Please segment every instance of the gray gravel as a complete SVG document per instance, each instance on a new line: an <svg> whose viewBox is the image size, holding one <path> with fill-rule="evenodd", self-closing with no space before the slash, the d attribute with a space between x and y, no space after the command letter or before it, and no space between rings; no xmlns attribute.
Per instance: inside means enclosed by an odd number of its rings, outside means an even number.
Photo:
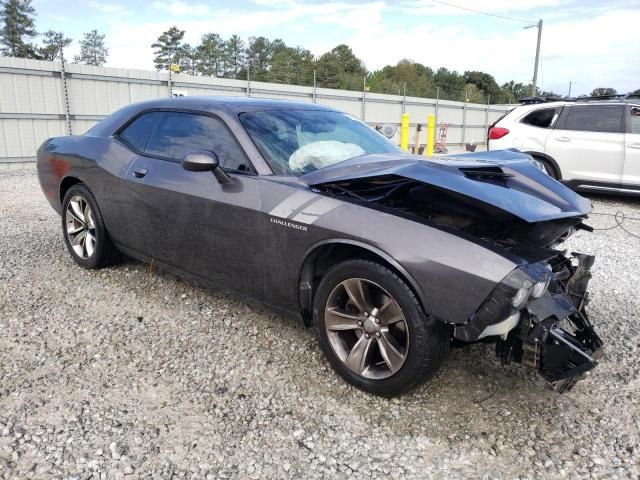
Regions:
<svg viewBox="0 0 640 480"><path fill-rule="evenodd" d="M32 171L0 173L0 478L359 478L638 478L640 467L639 353L640 305L637 292L640 281L640 241L617 229L590 234L580 231L569 241L569 248L596 254L590 314L606 344L606 357L600 366L571 392L561 396L549 390L541 379L519 366L502 367L487 344L452 350L445 368L432 383L407 396L391 400L372 397L346 385L327 367L312 333L299 324L135 262L99 271L85 271L74 265L63 245L59 218L47 204ZM640 200L593 197L596 211L640 216ZM613 218L594 216L590 224L601 228L613 224ZM627 222L628 229L640 233L640 222Z"/></svg>

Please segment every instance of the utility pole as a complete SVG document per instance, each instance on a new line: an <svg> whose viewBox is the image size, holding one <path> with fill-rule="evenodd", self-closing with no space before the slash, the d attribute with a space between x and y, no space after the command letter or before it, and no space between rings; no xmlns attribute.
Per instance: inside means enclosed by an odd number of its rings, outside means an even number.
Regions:
<svg viewBox="0 0 640 480"><path fill-rule="evenodd" d="M569 98L571 97L572 81L570 81L569 84L569 88L567 97Z"/></svg>
<svg viewBox="0 0 640 480"><path fill-rule="evenodd" d="M535 24L525 28L537 27L538 31L537 38L537 43L535 61L533 78L532 85L532 96L536 96L537 90L536 86L537 82L538 69L539 61L540 49L543 20L541 18L535 26Z"/></svg>

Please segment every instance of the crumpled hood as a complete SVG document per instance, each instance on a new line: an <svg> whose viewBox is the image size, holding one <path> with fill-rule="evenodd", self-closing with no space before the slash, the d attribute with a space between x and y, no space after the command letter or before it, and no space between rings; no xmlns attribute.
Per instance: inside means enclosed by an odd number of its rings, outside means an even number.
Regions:
<svg viewBox="0 0 640 480"><path fill-rule="evenodd" d="M352 180L386 176L403 177L473 198L508 212L528 222L537 222L570 217L587 215L591 209L590 202L540 170L530 161L530 156L510 149L430 158L406 154L375 154L358 157L302 175L300 179L310 186L328 185Z"/></svg>

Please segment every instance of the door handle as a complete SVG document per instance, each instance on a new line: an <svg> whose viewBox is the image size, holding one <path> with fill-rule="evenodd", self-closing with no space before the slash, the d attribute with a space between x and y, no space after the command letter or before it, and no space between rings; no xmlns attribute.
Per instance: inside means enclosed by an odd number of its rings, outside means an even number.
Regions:
<svg viewBox="0 0 640 480"><path fill-rule="evenodd" d="M565 136L560 136L562 137L556 137L555 140L561 142L570 142L570 138Z"/></svg>
<svg viewBox="0 0 640 480"><path fill-rule="evenodd" d="M141 178L145 176L148 172L148 170L144 168L137 168L135 169L134 170L134 174L136 178Z"/></svg>
<svg viewBox="0 0 640 480"><path fill-rule="evenodd" d="M640 149L640 143L633 143L626 145L630 148L636 149Z"/></svg>

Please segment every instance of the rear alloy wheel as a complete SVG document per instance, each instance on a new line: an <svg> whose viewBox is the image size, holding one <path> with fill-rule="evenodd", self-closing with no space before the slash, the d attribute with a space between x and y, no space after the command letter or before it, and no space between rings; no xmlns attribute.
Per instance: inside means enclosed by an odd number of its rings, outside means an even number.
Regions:
<svg viewBox="0 0 640 480"><path fill-rule="evenodd" d="M86 200L81 195L74 195L69 201L65 213L65 218L67 239L77 256L85 260L90 258L94 254L97 241L95 222L92 209Z"/></svg>
<svg viewBox="0 0 640 480"><path fill-rule="evenodd" d="M65 243L74 261L86 269L99 268L114 263L118 257L118 253L111 241L105 228L100 211L92 194L83 184L75 184L65 194L63 201L62 223Z"/></svg>
<svg viewBox="0 0 640 480"><path fill-rule="evenodd" d="M334 266L326 273L317 289L314 301L314 321L320 345L332 367L348 382L368 392L386 396L397 395L417 387L435 374L443 361L448 350L450 340L447 328L442 322L425 315L413 292L400 277L384 266L365 260L350 260Z"/></svg>

